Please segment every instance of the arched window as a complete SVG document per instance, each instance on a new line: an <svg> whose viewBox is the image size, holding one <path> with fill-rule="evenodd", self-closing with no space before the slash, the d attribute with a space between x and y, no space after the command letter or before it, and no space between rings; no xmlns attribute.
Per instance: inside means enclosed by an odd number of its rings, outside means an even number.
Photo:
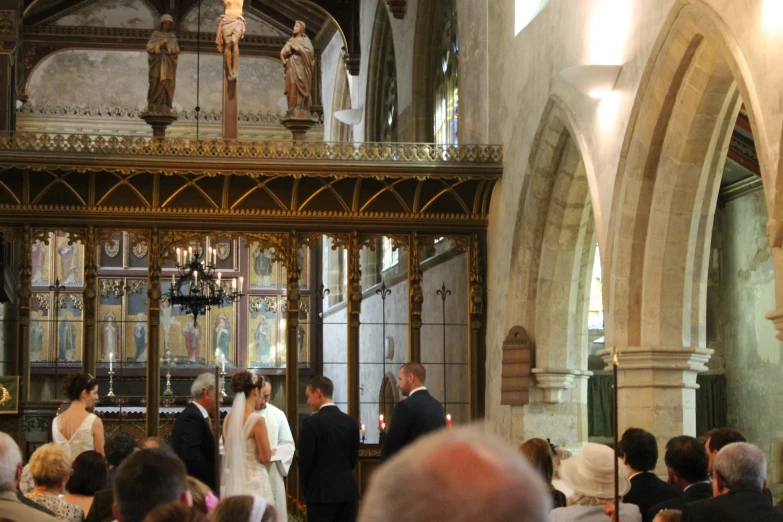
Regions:
<svg viewBox="0 0 783 522"><path fill-rule="evenodd" d="M456 8L453 0L445 0L440 3L440 8L437 19L438 25L444 28L440 40L440 44L437 48L440 55L434 60L433 76L435 80L434 105L434 138L436 143L458 145L458 58L457 23Z"/></svg>

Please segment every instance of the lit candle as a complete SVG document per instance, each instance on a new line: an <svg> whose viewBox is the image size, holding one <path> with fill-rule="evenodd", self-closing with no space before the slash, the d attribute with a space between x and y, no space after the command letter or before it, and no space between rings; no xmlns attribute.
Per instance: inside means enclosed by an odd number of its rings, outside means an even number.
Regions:
<svg viewBox="0 0 783 522"><path fill-rule="evenodd" d="M198 271L196 270L193 271L194 281L194 286L197 286L198 284Z"/></svg>
<svg viewBox="0 0 783 522"><path fill-rule="evenodd" d="M172 286L175 286L176 284L175 276L173 273L171 276L171 280Z"/></svg>
<svg viewBox="0 0 783 522"><path fill-rule="evenodd" d="M182 261L181 257L182 251L181 253L181 248L178 247L176 250L177 256L177 265L180 266L182 265Z"/></svg>
<svg viewBox="0 0 783 522"><path fill-rule="evenodd" d="M386 424L387 423L383 422L381 424L381 431L385 431L385 428Z"/></svg>
<svg viewBox="0 0 783 522"><path fill-rule="evenodd" d="M225 356L221 354L222 370L223 373L225 373L226 361L226 360Z"/></svg>
<svg viewBox="0 0 783 522"><path fill-rule="evenodd" d="M385 426L384 420L384 416L385 415L381 414L379 416L379 426L382 431L383 431Z"/></svg>
<svg viewBox="0 0 783 522"><path fill-rule="evenodd" d="M361 424L361 435L363 441L365 438L365 424Z"/></svg>
<svg viewBox="0 0 783 522"><path fill-rule="evenodd" d="M232 292L235 292L236 290L236 278L233 278L232 281Z"/></svg>
<svg viewBox="0 0 783 522"><path fill-rule="evenodd" d="M220 286L221 280L221 276L222 276L221 272L218 272L217 278L218 284L218 286Z"/></svg>
<svg viewBox="0 0 783 522"><path fill-rule="evenodd" d="M451 428L452 426L452 418L450 414L447 414L446 417L446 422L447 428Z"/></svg>
<svg viewBox="0 0 783 522"><path fill-rule="evenodd" d="M113 352L110 352L109 359L109 370L110 372L113 371Z"/></svg>
<svg viewBox="0 0 783 522"><path fill-rule="evenodd" d="M188 247L188 258L186 262L186 263L190 263L192 261L193 253L193 249L192 247Z"/></svg>
<svg viewBox="0 0 783 522"><path fill-rule="evenodd" d="M241 293L243 290L243 277L240 277L239 280L239 292Z"/></svg>
<svg viewBox="0 0 783 522"><path fill-rule="evenodd" d="M213 266L216 266L217 262L217 255L216 248L213 248L212 251L212 262Z"/></svg>

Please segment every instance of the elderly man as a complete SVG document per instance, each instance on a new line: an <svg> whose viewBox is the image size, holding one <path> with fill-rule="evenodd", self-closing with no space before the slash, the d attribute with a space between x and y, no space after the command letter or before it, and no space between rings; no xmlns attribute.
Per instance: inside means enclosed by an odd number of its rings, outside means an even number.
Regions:
<svg viewBox="0 0 783 522"><path fill-rule="evenodd" d="M446 422L443 405L429 393L424 385L426 377L426 370L420 363L410 362L402 365L398 372L397 387L407 399L398 403L393 410L392 420L386 442L382 450L382 460L385 460L420 436L445 426Z"/></svg>
<svg viewBox="0 0 783 522"><path fill-rule="evenodd" d="M459 428L440 431L421 438L403 450L374 474L368 492L363 496L359 522L376 522L392 520L411 522L427 522L446 519L451 522L503 522L512 520L518 522L548 522L551 505L551 494L541 478L515 449L492 434L473 428Z"/></svg>
<svg viewBox="0 0 783 522"><path fill-rule="evenodd" d="M215 376L210 373L205 373L198 376L191 387L192 401L178 416L172 429L171 444L173 450L184 462L187 468L187 474L196 478L215 490L215 481L214 436L210 427L209 416L214 412L216 404L216 383Z"/></svg>
<svg viewBox="0 0 783 522"><path fill-rule="evenodd" d="M713 465L713 487L714 498L688 504L684 507L682 520L694 522L783 522L783 513L778 510L764 492L766 485L766 460L762 451L754 445L744 442L727 444L716 454Z"/></svg>
<svg viewBox="0 0 783 522"><path fill-rule="evenodd" d="M56 522L57 519L21 502L17 495L17 490L22 472L22 459L20 450L16 443L8 434L0 432L0 512L4 518L28 522Z"/></svg>
<svg viewBox="0 0 783 522"><path fill-rule="evenodd" d="M267 431L271 448L274 454L272 460L273 465L269 466L269 475L275 502L275 507L278 513L279 520L283 521L287 520L287 499L284 479L287 475L293 460L295 449L295 444L286 416L281 410L270 403L272 388L270 381L266 380L262 391L261 414L267 421Z"/></svg>
<svg viewBox="0 0 783 522"><path fill-rule="evenodd" d="M192 505L192 498L188 487L186 470L181 460L169 451L155 448L136 451L121 464L115 479L114 490L115 502L113 508L114 516L118 522L142 522L149 513L159 506L177 503Z"/></svg>

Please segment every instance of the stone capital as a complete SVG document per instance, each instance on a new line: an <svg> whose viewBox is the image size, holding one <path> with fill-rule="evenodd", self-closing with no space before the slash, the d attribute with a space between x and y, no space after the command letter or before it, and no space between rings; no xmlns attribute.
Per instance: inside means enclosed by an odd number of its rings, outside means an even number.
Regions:
<svg viewBox="0 0 783 522"><path fill-rule="evenodd" d="M588 378L593 372L579 370L555 369L541 368L535 368L531 371L535 376L536 386L544 391L544 403L561 403L563 400L563 392L574 387L576 378Z"/></svg>
<svg viewBox="0 0 783 522"><path fill-rule="evenodd" d="M618 368L620 378L618 384L619 388L642 388L646 387L665 388L697 388L695 377L698 372L708 371L706 365L714 351L711 349L700 347L668 346L634 346L617 348ZM607 364L607 369L611 369L615 348L609 347L598 352Z"/></svg>

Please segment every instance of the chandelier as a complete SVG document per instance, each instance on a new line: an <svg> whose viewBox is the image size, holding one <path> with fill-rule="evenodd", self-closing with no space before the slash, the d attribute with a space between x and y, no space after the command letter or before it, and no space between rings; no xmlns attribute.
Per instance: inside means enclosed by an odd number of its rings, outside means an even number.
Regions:
<svg viewBox="0 0 783 522"><path fill-rule="evenodd" d="M165 297L172 306L180 306L182 313L186 315L192 314L195 323L198 315L203 315L213 306L221 307L222 305L238 302L243 295L243 277L239 278L238 287L236 278L231 279L231 290L228 292L227 285L223 282L220 271L215 275L217 260L217 252L215 248L208 249L204 248L200 254L200 247L186 249L176 248L177 258L176 267L179 273L179 278L172 274L171 287L168 293Z"/></svg>

